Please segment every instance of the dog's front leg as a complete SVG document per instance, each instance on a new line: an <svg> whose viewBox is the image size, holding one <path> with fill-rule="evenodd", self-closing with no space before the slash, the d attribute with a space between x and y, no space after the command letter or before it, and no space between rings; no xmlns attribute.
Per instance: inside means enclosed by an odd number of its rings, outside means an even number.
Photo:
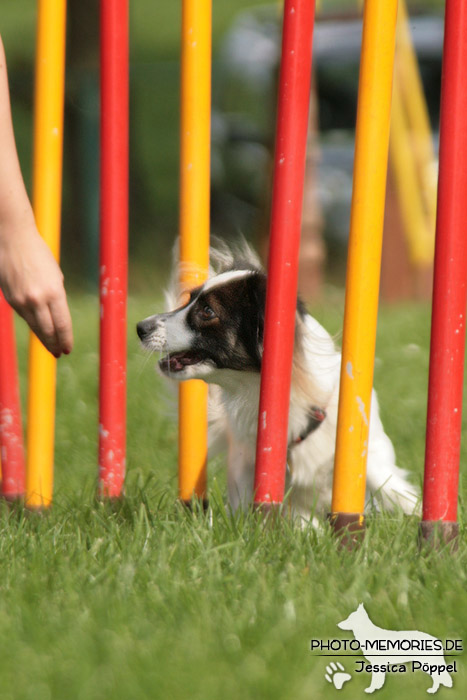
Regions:
<svg viewBox="0 0 467 700"><path fill-rule="evenodd" d="M381 688L384 684L385 680L385 672L377 672L373 671L372 674L371 683L369 687L365 689L365 693L372 693L376 690Z"/></svg>
<svg viewBox="0 0 467 700"><path fill-rule="evenodd" d="M234 511L241 506L244 510L252 503L254 486L255 455L251 447L247 445L231 441L229 445L228 456L228 464L227 481L229 504Z"/></svg>

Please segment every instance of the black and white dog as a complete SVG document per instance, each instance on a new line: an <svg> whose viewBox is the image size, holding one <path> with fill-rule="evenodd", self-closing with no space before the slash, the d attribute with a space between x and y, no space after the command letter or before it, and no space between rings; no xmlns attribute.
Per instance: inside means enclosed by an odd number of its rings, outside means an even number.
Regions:
<svg viewBox="0 0 467 700"><path fill-rule="evenodd" d="M210 383L209 434L210 456L222 449L228 450L228 496L232 508L251 503L253 495L255 453L266 287L266 276L253 252L244 244L240 258L227 249L213 251L214 268L208 280L201 286L192 290L188 301L180 308L146 318L138 324L137 331L144 347L150 351L166 353L159 362L160 371L171 379L181 381L196 378ZM288 486L293 513L308 519L312 512L324 513L330 510L341 357L330 335L298 302L288 429ZM376 396L373 391L371 413L367 473L367 493L387 509L398 505L405 513L412 513L418 501L418 490L407 481L405 472L396 466L393 446L381 423ZM175 307L173 295L168 295L167 301L170 309Z"/></svg>

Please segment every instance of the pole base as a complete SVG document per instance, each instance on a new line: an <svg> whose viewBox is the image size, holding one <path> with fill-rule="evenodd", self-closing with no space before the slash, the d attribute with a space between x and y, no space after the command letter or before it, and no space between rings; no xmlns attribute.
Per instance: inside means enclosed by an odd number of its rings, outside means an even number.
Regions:
<svg viewBox="0 0 467 700"><path fill-rule="evenodd" d="M261 502L253 502L253 511L259 513L263 520L265 527L270 528L278 527L279 523L288 513L288 509L284 509L284 503L272 502L265 503Z"/></svg>
<svg viewBox="0 0 467 700"><path fill-rule="evenodd" d="M6 502L10 504L14 504L16 503L20 504L24 503L24 491L23 493L11 494L6 494L0 493L0 500Z"/></svg>
<svg viewBox="0 0 467 700"><path fill-rule="evenodd" d="M123 491L119 495L115 496L110 496L104 492L98 490L96 494L96 501L100 503L111 504L109 505L117 506L124 502L125 498Z"/></svg>
<svg viewBox="0 0 467 700"><path fill-rule="evenodd" d="M46 516L53 511L52 510L51 506L37 505L28 505L26 502L24 505L24 513L28 516L32 517L41 516Z"/></svg>
<svg viewBox="0 0 467 700"><path fill-rule="evenodd" d="M266 520L266 518L275 521L282 515L283 505L282 503L272 503L254 502L253 507L254 511L260 512Z"/></svg>
<svg viewBox="0 0 467 700"><path fill-rule="evenodd" d="M209 507L209 500L205 498L202 499L200 498L190 499L179 499L179 502L184 506L191 512L194 512L196 509L195 504L201 506L203 512L206 513Z"/></svg>
<svg viewBox="0 0 467 700"><path fill-rule="evenodd" d="M351 550L360 545L363 539L365 532L365 520L363 514L359 513L350 513L339 512L328 514L328 519L334 534L339 538L339 545L346 549Z"/></svg>
<svg viewBox="0 0 467 700"><path fill-rule="evenodd" d="M420 543L426 542L431 545L433 549L437 550L443 548L448 545L451 552L457 551L459 542L458 541L459 527L457 521L433 521L425 520L420 523L419 531Z"/></svg>

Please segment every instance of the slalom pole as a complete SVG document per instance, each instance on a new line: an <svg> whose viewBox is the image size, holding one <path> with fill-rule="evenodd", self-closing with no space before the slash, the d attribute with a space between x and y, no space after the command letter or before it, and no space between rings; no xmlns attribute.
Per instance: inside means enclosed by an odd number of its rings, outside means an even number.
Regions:
<svg viewBox="0 0 467 700"><path fill-rule="evenodd" d="M99 473L98 495L112 499L121 497L125 475L126 433L126 340L128 253L128 157L129 59L128 0L101 0L100 12L101 72L100 163L100 361L99 386L99 446L98 451Z"/></svg>
<svg viewBox="0 0 467 700"><path fill-rule="evenodd" d="M407 120L413 141L415 157L423 197L427 213L429 242L428 247L432 252L430 263L433 259L434 235L436 220L436 178L432 175L436 160L428 108L416 54L410 32L410 18L408 13L406 0L399 0L396 34L396 66L395 71L400 83L401 97L407 112Z"/></svg>
<svg viewBox="0 0 467 700"><path fill-rule="evenodd" d="M353 531L364 530L364 511L369 428L374 363L386 180L397 9L397 0L365 0L357 114L354 172L348 256L341 373L331 519L331 523L336 532L346 527Z"/></svg>
<svg viewBox="0 0 467 700"><path fill-rule="evenodd" d="M457 511L464 366L467 280L467 96L464 77L467 69L467 6L462 0L447 0L445 14L445 30L442 73L438 195L429 381L423 507L423 519L421 530L423 537L446 542L456 537L458 532Z"/></svg>
<svg viewBox="0 0 467 700"><path fill-rule="evenodd" d="M62 175L63 121L65 62L66 0L38 0L34 123L33 190L33 208L38 229L57 261L59 260ZM29 349L29 385L27 415L26 505L31 508L42 508L51 505L53 489L55 408L56 360L42 345L35 335L31 333Z"/></svg>
<svg viewBox="0 0 467 700"><path fill-rule="evenodd" d="M24 496L25 480L25 471L21 411L18 380L18 371L13 318L13 312L0 290L0 326L1 330L0 341L0 452L1 474L1 497L9 501L18 500Z"/></svg>
<svg viewBox="0 0 467 700"><path fill-rule="evenodd" d="M298 266L311 78L311 55L315 5L314 0L284 0L283 28L274 168L264 339L264 349L262 364L255 479L255 504L266 511L279 506L283 502L287 453L287 435L297 297Z"/></svg>
<svg viewBox="0 0 467 700"><path fill-rule="evenodd" d="M394 182L407 241L411 263L420 270L425 269L429 271L433 263L436 213L436 191L435 179L432 175L435 159L433 143L428 111L416 55L411 37L408 13L405 0L399 0L396 34L396 47L389 147L390 151L390 161L394 174Z"/></svg>
<svg viewBox="0 0 467 700"><path fill-rule="evenodd" d="M212 5L211 0L183 0L182 6L181 67L180 221L180 258L181 268L180 287L182 292L202 284L208 274L209 258L210 206L210 122L211 100L211 31ZM206 499L207 467L207 385L199 379L181 383L179 390L179 498L189 504L194 494L201 499Z"/></svg>
<svg viewBox="0 0 467 700"><path fill-rule="evenodd" d="M427 268L432 264L434 252L434 228L431 230L429 214L425 205L423 186L419 178L416 156L413 149L411 129L408 123L404 107L400 82L396 73L393 87L392 102L390 140L389 144L391 165L393 169L396 190L411 262L419 268Z"/></svg>

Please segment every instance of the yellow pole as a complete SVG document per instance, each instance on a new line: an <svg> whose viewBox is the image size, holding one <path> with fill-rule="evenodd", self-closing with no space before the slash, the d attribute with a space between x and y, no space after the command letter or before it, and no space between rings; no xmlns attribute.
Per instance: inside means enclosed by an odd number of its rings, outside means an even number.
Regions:
<svg viewBox="0 0 467 700"><path fill-rule="evenodd" d="M38 0L38 6L34 122L33 193L33 206L38 229L58 261L59 256L62 170L63 116L65 58L66 0ZM29 386L27 416L27 447L26 504L33 508L48 507L52 500L53 482L56 360L31 333L29 353Z"/></svg>
<svg viewBox="0 0 467 700"><path fill-rule="evenodd" d="M180 249L181 275L180 284L182 291L200 284L207 278L209 262L210 202L210 122L211 100L211 28L212 6L211 0L183 0L182 11L181 98L180 210ZM179 498L188 502L194 494L203 499L206 494L207 435L207 385L198 379L181 384L179 392Z"/></svg>
<svg viewBox="0 0 467 700"><path fill-rule="evenodd" d="M395 178L397 195L412 262L417 266L426 266L432 263L434 255L434 228L430 227L428 215L425 208L421 184L418 175L416 158L413 149L410 129L402 98L400 81L396 71L393 89L390 140L390 158Z"/></svg>
<svg viewBox="0 0 467 700"><path fill-rule="evenodd" d="M353 187L349 243L341 377L332 505L332 519L337 529L340 523L353 523L357 527L363 526L363 519L371 396L373 376L386 178L397 7L397 0L365 0L358 102Z"/></svg>
<svg viewBox="0 0 467 700"><path fill-rule="evenodd" d="M427 247L433 249L436 215L437 186L436 169L436 162L431 129L429 115L416 56L411 38L406 4L405 0L399 0L399 6L397 28L396 78L399 82L402 95L402 100L407 112L407 117L415 148L414 149L421 187L428 216L428 228L432 241Z"/></svg>

